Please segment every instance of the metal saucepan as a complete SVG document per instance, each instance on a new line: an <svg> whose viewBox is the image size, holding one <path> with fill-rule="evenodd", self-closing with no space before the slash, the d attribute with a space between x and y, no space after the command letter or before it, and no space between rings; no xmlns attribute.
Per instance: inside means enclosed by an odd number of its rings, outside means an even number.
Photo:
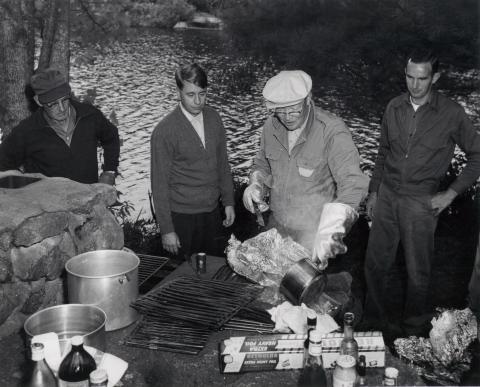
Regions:
<svg viewBox="0 0 480 387"><path fill-rule="evenodd" d="M303 258L291 266L282 279L280 286L280 291L285 295L287 299L295 305L305 304L313 309L318 309L315 307L316 302L325 289L327 282L327 277L324 272L319 269L310 258Z"/></svg>

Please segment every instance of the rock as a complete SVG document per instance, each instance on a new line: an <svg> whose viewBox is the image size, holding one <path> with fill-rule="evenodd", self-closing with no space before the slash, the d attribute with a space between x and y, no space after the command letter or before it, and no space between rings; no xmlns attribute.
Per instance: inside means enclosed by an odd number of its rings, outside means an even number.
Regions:
<svg viewBox="0 0 480 387"><path fill-rule="evenodd" d="M83 184L59 177L48 178L39 174L22 174L17 171L0 172L0 187L9 187L0 189L0 333L9 331L29 314L45 307L64 302L64 296L62 275L66 261L77 254L100 249L121 249L124 243L123 230L108 207L117 201L117 194L115 188L104 184Z"/></svg>
<svg viewBox="0 0 480 387"><path fill-rule="evenodd" d="M46 237L54 236L59 234L67 227L68 221L68 214L65 212L56 212L52 213L46 212L34 217L26 219L24 223L21 224L13 234L13 243L17 246L30 246L41 241Z"/></svg>
<svg viewBox="0 0 480 387"><path fill-rule="evenodd" d="M18 282L3 284L0 287L0 324L3 324L7 319L16 309L20 309L23 305L30 294L30 287L28 283L18 281Z"/></svg>

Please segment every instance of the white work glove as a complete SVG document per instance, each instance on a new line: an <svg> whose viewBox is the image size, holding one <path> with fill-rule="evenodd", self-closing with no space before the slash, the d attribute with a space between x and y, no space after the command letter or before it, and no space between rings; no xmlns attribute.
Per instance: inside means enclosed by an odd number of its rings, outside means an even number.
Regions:
<svg viewBox="0 0 480 387"><path fill-rule="evenodd" d="M343 242L343 238L348 232L357 219L358 215L355 209L345 204L339 203L326 203L323 208L315 239L313 248L312 259L318 266L322 270L327 267L329 258L333 258L338 254L343 254L347 252L347 247Z"/></svg>
<svg viewBox="0 0 480 387"><path fill-rule="evenodd" d="M262 212L268 210L269 206L264 200L265 193L263 179L261 172L256 171L251 174L250 180L250 185L246 187L243 196L243 203L246 209L252 213L255 213L255 205L257 205L259 211Z"/></svg>

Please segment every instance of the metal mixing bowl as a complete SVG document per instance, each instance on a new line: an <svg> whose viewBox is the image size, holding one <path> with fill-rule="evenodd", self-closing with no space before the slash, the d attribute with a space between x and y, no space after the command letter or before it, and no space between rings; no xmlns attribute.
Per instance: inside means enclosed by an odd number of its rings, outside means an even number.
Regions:
<svg viewBox="0 0 480 387"><path fill-rule="evenodd" d="M105 334L106 314L101 308L92 305L76 304L62 304L40 310L29 317L24 324L24 329L30 342L33 336L51 332L55 332L59 337L61 352L65 350L68 340L75 335L80 335L84 337L84 341L86 345L105 351L106 349Z"/></svg>

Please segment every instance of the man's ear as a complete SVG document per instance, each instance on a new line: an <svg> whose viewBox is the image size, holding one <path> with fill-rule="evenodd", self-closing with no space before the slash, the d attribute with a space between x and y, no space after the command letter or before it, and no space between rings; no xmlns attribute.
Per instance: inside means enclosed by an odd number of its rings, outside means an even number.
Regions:
<svg viewBox="0 0 480 387"><path fill-rule="evenodd" d="M432 78L432 84L435 84L438 80L440 78L441 74L440 72L436 72L436 74L435 72Z"/></svg>
<svg viewBox="0 0 480 387"><path fill-rule="evenodd" d="M37 104L38 105L41 107L43 106L40 102L37 95L34 95L33 98Z"/></svg>

